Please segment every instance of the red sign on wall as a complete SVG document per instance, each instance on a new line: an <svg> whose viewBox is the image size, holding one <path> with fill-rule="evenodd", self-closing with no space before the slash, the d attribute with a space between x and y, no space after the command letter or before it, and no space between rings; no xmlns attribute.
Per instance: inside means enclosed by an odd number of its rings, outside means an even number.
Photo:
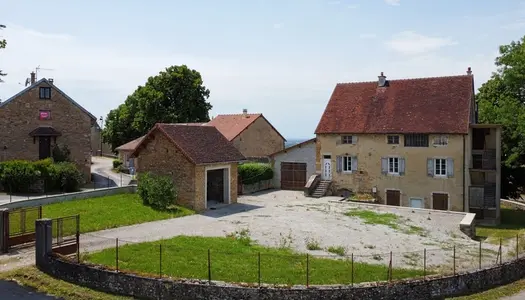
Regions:
<svg viewBox="0 0 525 300"><path fill-rule="evenodd" d="M50 119L51 115L50 116L50 111L40 111L39 118L41 120L46 120Z"/></svg>

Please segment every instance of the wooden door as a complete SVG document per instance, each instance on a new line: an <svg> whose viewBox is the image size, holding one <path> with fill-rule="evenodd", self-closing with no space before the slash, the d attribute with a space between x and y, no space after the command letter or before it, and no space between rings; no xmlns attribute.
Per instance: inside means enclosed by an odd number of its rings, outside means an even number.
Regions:
<svg viewBox="0 0 525 300"><path fill-rule="evenodd" d="M49 137L45 137L41 136L40 138L39 136L39 159L45 159L51 157L51 138Z"/></svg>
<svg viewBox="0 0 525 300"><path fill-rule="evenodd" d="M306 183L307 177L306 179L307 173L307 164L305 163L285 162L281 162L281 189L296 190L302 190Z"/></svg>
<svg viewBox="0 0 525 300"><path fill-rule="evenodd" d="M438 210L448 210L448 195L443 193L433 193L432 196L433 209Z"/></svg>
<svg viewBox="0 0 525 300"><path fill-rule="evenodd" d="M400 206L400 191L394 190L387 190L386 193L386 204L389 205L396 206Z"/></svg>

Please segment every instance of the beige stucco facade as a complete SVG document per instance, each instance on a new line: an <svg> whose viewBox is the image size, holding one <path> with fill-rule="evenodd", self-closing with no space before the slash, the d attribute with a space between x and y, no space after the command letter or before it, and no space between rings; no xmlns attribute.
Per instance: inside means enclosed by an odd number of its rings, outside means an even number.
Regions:
<svg viewBox="0 0 525 300"><path fill-rule="evenodd" d="M404 147L403 135L399 135L399 145L387 144L387 135L380 134L358 135L355 144L341 144L341 135L331 134L317 135L316 156L316 171L322 174L324 170L323 156L331 155L331 178L334 191L342 188L349 189L355 192L363 192L372 193L374 187L376 191L376 197L380 203L385 203L386 190L398 190L400 194L400 205L405 206L410 206L410 199L423 199L424 208L432 208L432 193L441 193L448 194L448 210L465 211L465 194L468 189L465 185L464 166L470 164L467 160L469 155L467 150L469 135L448 135L448 146L433 146L434 135L429 135L429 147ZM431 158L453 159L453 175L440 177L428 176L427 161ZM403 175L391 175L382 173L382 158L395 157L404 158L405 166L405 171ZM357 157L357 169L350 173L338 172L336 165L336 156L350 156Z"/></svg>
<svg viewBox="0 0 525 300"><path fill-rule="evenodd" d="M259 117L240 134L231 141L237 149L246 157L264 157L284 149L285 140L267 121L264 117Z"/></svg>
<svg viewBox="0 0 525 300"><path fill-rule="evenodd" d="M206 170L216 168L229 168L229 203L237 203L237 163L197 165L193 163L163 134L158 131L154 131L150 139L138 153L137 170L139 174L145 172L150 172L154 174L172 177L178 194L177 200L177 204L197 211L201 211L207 209L206 192ZM140 185L140 179L138 184Z"/></svg>

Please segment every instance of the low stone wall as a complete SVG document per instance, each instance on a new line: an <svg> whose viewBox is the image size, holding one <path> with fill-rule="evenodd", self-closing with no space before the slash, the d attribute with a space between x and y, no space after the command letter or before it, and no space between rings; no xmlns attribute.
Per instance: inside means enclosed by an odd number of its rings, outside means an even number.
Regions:
<svg viewBox="0 0 525 300"><path fill-rule="evenodd" d="M126 193L136 193L137 185L127 185L129 186L117 187L102 188L94 190L86 190L78 192L61 194L45 196L33 198L26 200L15 201L10 203L1 204L0 208L8 208L10 209L26 207L32 207L44 205L61 202L83 199L112 195Z"/></svg>
<svg viewBox="0 0 525 300"><path fill-rule="evenodd" d="M472 213L467 213L460 223L460 230L468 236L472 238L476 238L476 223L475 218L476 214Z"/></svg>
<svg viewBox="0 0 525 300"><path fill-rule="evenodd" d="M454 276L430 277L426 279L406 280L387 283L359 284L352 286L347 285L275 287L262 285L259 289L255 284L242 286L215 281L158 279L123 273L105 269L99 266L91 266L77 263L49 254L46 259L37 259L37 268L57 278L97 290L144 299L208 299L212 300L263 299L303 300L332 299L359 299L364 300L373 299L394 300L441 299L448 297L465 295L482 291L498 286L507 284L525 277L525 258L475 272L461 273Z"/></svg>
<svg viewBox="0 0 525 300"><path fill-rule="evenodd" d="M525 203L520 202L511 200L501 199L501 203L503 203L509 206L513 209L520 210L525 210Z"/></svg>
<svg viewBox="0 0 525 300"><path fill-rule="evenodd" d="M262 180L264 181L259 181L258 183L247 185L242 185L242 194L245 195L252 194L260 191L267 190L272 188L272 180Z"/></svg>

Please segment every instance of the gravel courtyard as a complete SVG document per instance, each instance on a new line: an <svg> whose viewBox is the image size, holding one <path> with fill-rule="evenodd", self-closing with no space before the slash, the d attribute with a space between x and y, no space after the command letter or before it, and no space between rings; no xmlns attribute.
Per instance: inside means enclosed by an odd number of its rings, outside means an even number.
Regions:
<svg viewBox="0 0 525 300"><path fill-rule="evenodd" d="M459 224L464 214L453 214L445 212L339 202L340 197L306 198L300 191L274 191L239 197L239 203L210 210L202 214L129 226L81 235L81 249L88 252L115 246L115 238L119 238L119 243L154 241L179 235L222 236L247 229L252 239L256 240L259 244L272 247L290 247L299 252L321 256L342 257L327 251L328 246L343 249L348 257L353 254L355 261L389 265L392 250L392 267L423 268L424 249L427 249L426 255L427 269L437 269L442 272L452 272L454 247L456 251L455 265L457 270L477 268L479 264L479 242L470 239L459 230ZM493 265L496 261L498 246L482 243L482 265ZM389 222L382 226L361 216L348 216L344 213L350 212L371 214L377 218L373 221L382 220L380 213L389 213ZM307 250L307 243L316 242L321 250Z"/></svg>

